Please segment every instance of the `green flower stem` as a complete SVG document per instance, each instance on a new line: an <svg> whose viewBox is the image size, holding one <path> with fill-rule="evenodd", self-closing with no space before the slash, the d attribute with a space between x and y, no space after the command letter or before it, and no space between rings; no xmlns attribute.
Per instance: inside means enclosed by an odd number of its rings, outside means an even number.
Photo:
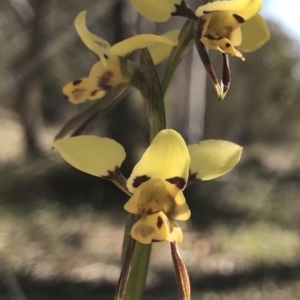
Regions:
<svg viewBox="0 0 300 300"><path fill-rule="evenodd" d="M186 51L192 46L193 40L193 33L194 27L195 25L193 20L187 20L182 29L178 38L178 46L174 47L170 55L166 65L164 74L162 80L161 86L163 95L165 95L166 92L169 84L172 78L174 73L182 59Z"/></svg>
<svg viewBox="0 0 300 300"><path fill-rule="evenodd" d="M143 49L142 51L140 67L141 72L132 78L131 84L140 90L142 96L144 101L149 121L150 129L150 141L156 136L159 131L166 128L166 123L163 96L158 76L150 54L147 49ZM152 246L151 244L142 244L136 241L132 256L127 253L131 253L132 249L129 249L132 244L130 235L127 239L125 235L123 253L124 261L119 286L118 300L140 300L142 299L146 283L147 276ZM130 229L134 223L133 218L129 218L127 225L127 229L130 234ZM131 269L128 279L128 263L131 259ZM123 295L123 286L125 290Z"/></svg>
<svg viewBox="0 0 300 300"><path fill-rule="evenodd" d="M138 216L132 214L128 214L128 218L126 224L123 242L122 253L122 267L120 276L114 299L116 300L120 300L124 299L124 296L126 289L129 276L131 267L131 263L135 245L136 241L131 238L130 232L131 228L136 221Z"/></svg>
<svg viewBox="0 0 300 300"><path fill-rule="evenodd" d="M142 299L144 292L148 270L152 246L151 244L147 244L147 245L136 242L132 260L131 269L126 289L125 295L123 299L126 300L138 300Z"/></svg>
<svg viewBox="0 0 300 300"><path fill-rule="evenodd" d="M139 89L144 100L150 127L150 142L156 136L159 131L166 128L166 123L164 101L164 95L171 79L184 54L190 45L193 39L193 34L194 22L189 20L184 26L179 37L179 45L173 49L168 61L162 83L161 85L154 65L150 54L147 49L142 49L140 68L140 72L136 72L131 81L131 85ZM130 229L137 217L130 217L127 222L124 239L122 255L123 265L117 292L117 300L140 300L142 299L146 283L152 245L147 245L136 242L133 251L132 244L132 239L130 235ZM131 261L131 268L129 272L130 265Z"/></svg>
<svg viewBox="0 0 300 300"><path fill-rule="evenodd" d="M167 128L166 127L165 109L164 104L163 95L159 79L152 59L149 52L146 48L142 50L141 61L141 75L139 79L139 88L141 93L144 100L145 105L149 121L150 129L150 143L160 130Z"/></svg>
<svg viewBox="0 0 300 300"><path fill-rule="evenodd" d="M132 226L137 220L139 216L130 214L128 218L125 230L122 253L122 268L120 277L116 293L115 300L141 300L143 296L146 283L147 276L152 246L151 244L148 245L142 244L132 239L130 232Z"/></svg>

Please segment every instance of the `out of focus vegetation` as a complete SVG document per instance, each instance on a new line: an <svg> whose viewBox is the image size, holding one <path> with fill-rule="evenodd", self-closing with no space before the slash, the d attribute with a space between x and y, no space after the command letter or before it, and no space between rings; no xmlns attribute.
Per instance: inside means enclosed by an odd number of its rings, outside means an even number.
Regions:
<svg viewBox="0 0 300 300"><path fill-rule="evenodd" d="M36 0L28 1L2 0L0 11L0 64L1 68L0 93L0 140L0 299L37 299L41 300L112 299L119 272L122 237L126 214L122 207L126 198L112 184L79 172L66 165L51 148L51 141L62 124L89 105L73 106L60 94L61 87L69 81L84 76L95 61L94 55L88 51L78 38L72 23L79 11L88 10L89 27L96 33L113 43L132 34L132 28L141 32L155 29L134 13L127 1L107 0L70 1ZM233 80L231 88L223 104L217 101L211 83L207 83L207 97L204 138L227 139L245 146L242 161L234 171L217 181L199 183L185 191L192 212L192 219L184 229L185 237L180 249L191 275L193 299L218 300L250 299L279 300L299 299L300 291L300 191L300 161L299 157L300 123L300 102L299 95L300 65L299 44L284 33L278 24L271 23L271 40L259 51L246 55L246 62L230 59ZM105 118L97 122L87 132L109 136L121 142L130 154L124 165L124 172L127 176L140 151L133 151L135 143L145 145L147 138L147 122L139 112L142 108L138 95L132 94ZM154 246L148 285L145 299L178 299L167 243L159 243ZM180 75L180 81L173 85L190 85Z"/></svg>

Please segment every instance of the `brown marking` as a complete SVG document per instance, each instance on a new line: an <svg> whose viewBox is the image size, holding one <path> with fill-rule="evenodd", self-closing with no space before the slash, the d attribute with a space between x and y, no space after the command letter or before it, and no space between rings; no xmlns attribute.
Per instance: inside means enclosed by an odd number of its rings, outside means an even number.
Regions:
<svg viewBox="0 0 300 300"><path fill-rule="evenodd" d="M162 226L163 224L163 219L159 216L157 218L157 224L156 224L159 230Z"/></svg>
<svg viewBox="0 0 300 300"><path fill-rule="evenodd" d="M225 46L227 48L231 47L230 46L230 43L226 43Z"/></svg>
<svg viewBox="0 0 300 300"><path fill-rule="evenodd" d="M215 40L215 38L209 34L208 34L204 36L210 40Z"/></svg>
<svg viewBox="0 0 300 300"><path fill-rule="evenodd" d="M80 98L82 93L86 91L86 90L81 88L77 88L73 90L72 93L72 94L76 100L77 99Z"/></svg>
<svg viewBox="0 0 300 300"><path fill-rule="evenodd" d="M102 90L108 90L112 88L112 85L110 83L111 80L114 76L113 72L109 70L108 69L100 78L99 76L98 83L98 87Z"/></svg>
<svg viewBox="0 0 300 300"><path fill-rule="evenodd" d="M75 86L79 85L82 81L83 80L76 80L74 81L73 82L74 87Z"/></svg>
<svg viewBox="0 0 300 300"><path fill-rule="evenodd" d="M63 94L63 95L66 99L70 99L69 98L67 95Z"/></svg>
<svg viewBox="0 0 300 300"><path fill-rule="evenodd" d="M183 189L186 183L184 179L180 177L174 177L172 178L166 179L166 181L170 182L172 184L176 185L179 189Z"/></svg>
<svg viewBox="0 0 300 300"><path fill-rule="evenodd" d="M240 16L236 14L233 14L233 16L239 24L241 24L245 22L244 18L243 18Z"/></svg>
<svg viewBox="0 0 300 300"><path fill-rule="evenodd" d="M155 230L153 227L145 225L140 225L142 226L137 227L135 232L138 233L139 233L145 238L152 234Z"/></svg>
<svg viewBox="0 0 300 300"><path fill-rule="evenodd" d="M182 0L180 4L179 5L177 4L174 5L176 9L174 13L173 11L171 14L171 16L182 16L193 20L197 20L197 18L194 13L194 11L189 8L186 4L184 0Z"/></svg>
<svg viewBox="0 0 300 300"><path fill-rule="evenodd" d="M108 169L108 174L105 176L101 176L102 178L112 180L117 180L120 175L122 174L119 166L116 166L114 170L113 171L109 170Z"/></svg>
<svg viewBox="0 0 300 300"><path fill-rule="evenodd" d="M95 96L99 90L94 90L90 95L90 97Z"/></svg>
<svg viewBox="0 0 300 300"><path fill-rule="evenodd" d="M153 212L151 208L147 210L146 213L148 215L154 214L153 213Z"/></svg>
<svg viewBox="0 0 300 300"><path fill-rule="evenodd" d="M139 176L135 178L134 179L132 185L135 189L136 188L141 185L144 181L145 182L151 178L146 175L142 175L144 176Z"/></svg>
<svg viewBox="0 0 300 300"><path fill-rule="evenodd" d="M188 182L193 182L197 180L197 171L196 173L190 174L189 177Z"/></svg>

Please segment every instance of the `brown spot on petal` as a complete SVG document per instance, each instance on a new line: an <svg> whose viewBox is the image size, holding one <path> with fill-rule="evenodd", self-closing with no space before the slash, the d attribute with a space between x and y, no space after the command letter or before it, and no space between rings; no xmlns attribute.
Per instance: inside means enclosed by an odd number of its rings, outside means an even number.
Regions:
<svg viewBox="0 0 300 300"><path fill-rule="evenodd" d="M227 48L230 47L230 43L226 43L225 45Z"/></svg>
<svg viewBox="0 0 300 300"><path fill-rule="evenodd" d="M142 226L137 227L135 231L137 235L138 234L139 234L145 238L146 238L154 232L156 230L153 227L145 225L140 225Z"/></svg>
<svg viewBox="0 0 300 300"><path fill-rule="evenodd" d="M95 91L91 92L90 97L95 96L97 94L98 90L93 90Z"/></svg>
<svg viewBox="0 0 300 300"><path fill-rule="evenodd" d="M82 93L83 93L87 90L82 88L81 88L77 88L73 90L72 93L73 97L76 99L78 99L82 97Z"/></svg>
<svg viewBox="0 0 300 300"><path fill-rule="evenodd" d="M99 78L98 83L98 87L102 90L108 90L112 88L112 86L110 82L112 78L114 75L112 71L108 70L100 77Z"/></svg>
<svg viewBox="0 0 300 300"><path fill-rule="evenodd" d="M203 11L203 14L207 14L211 13L211 11Z"/></svg>
<svg viewBox="0 0 300 300"><path fill-rule="evenodd" d="M139 176L134 179L132 185L135 189L136 188L139 186L144 182L145 182L151 178L146 175L142 175L144 176Z"/></svg>
<svg viewBox="0 0 300 300"><path fill-rule="evenodd" d="M244 18L243 18L240 16L236 14L233 14L233 16L239 24L241 24L245 22Z"/></svg>
<svg viewBox="0 0 300 300"><path fill-rule="evenodd" d="M82 81L83 80L76 80L74 81L73 82L74 87L75 86L79 85Z"/></svg>
<svg viewBox="0 0 300 300"><path fill-rule="evenodd" d="M215 38L209 34L208 34L206 35L205 36L205 37L211 40L215 40Z"/></svg>
<svg viewBox="0 0 300 300"><path fill-rule="evenodd" d="M148 215L154 214L153 213L153 212L151 208L147 210L146 213ZM143 212L144 214L144 209Z"/></svg>
<svg viewBox="0 0 300 300"><path fill-rule="evenodd" d="M162 227L163 223L163 219L159 216L157 218L157 224L156 224L159 229Z"/></svg>
<svg viewBox="0 0 300 300"><path fill-rule="evenodd" d="M166 179L166 181L170 182L172 184L176 185L179 189L183 189L186 183L184 179L180 177L174 177L172 178Z"/></svg>
<svg viewBox="0 0 300 300"><path fill-rule="evenodd" d="M114 170L110 170L106 171L108 172L106 176L102 176L102 178L112 180L117 180L122 174L119 166L116 166Z"/></svg>

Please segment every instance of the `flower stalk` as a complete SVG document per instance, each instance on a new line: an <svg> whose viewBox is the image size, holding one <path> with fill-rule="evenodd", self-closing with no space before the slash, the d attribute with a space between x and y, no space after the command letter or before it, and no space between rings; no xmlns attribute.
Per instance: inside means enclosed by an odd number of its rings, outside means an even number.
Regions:
<svg viewBox="0 0 300 300"><path fill-rule="evenodd" d="M167 61L161 84L162 92L164 96L166 92L174 73L182 59L187 50L192 46L193 42L193 37L194 21L190 20L187 20L180 32L178 39L178 45L172 49L171 53Z"/></svg>
<svg viewBox="0 0 300 300"><path fill-rule="evenodd" d="M124 297L116 299L133 300L141 300L144 293L151 254L152 244L143 244L134 241L130 234L128 236L126 231L131 229L133 222L137 220L137 215L132 215L129 219L126 227L123 252L125 252L126 258L124 262L124 267L120 276L120 280L125 283L127 280L126 290L119 295ZM143 49L142 51L140 67L141 69L140 80L138 83L138 88L139 88L145 103L147 113L150 127L150 143L160 131L166 127L166 123L164 101L161 87L151 55L147 49ZM128 273L125 273L129 267L126 263L132 258L129 278L127 278Z"/></svg>

